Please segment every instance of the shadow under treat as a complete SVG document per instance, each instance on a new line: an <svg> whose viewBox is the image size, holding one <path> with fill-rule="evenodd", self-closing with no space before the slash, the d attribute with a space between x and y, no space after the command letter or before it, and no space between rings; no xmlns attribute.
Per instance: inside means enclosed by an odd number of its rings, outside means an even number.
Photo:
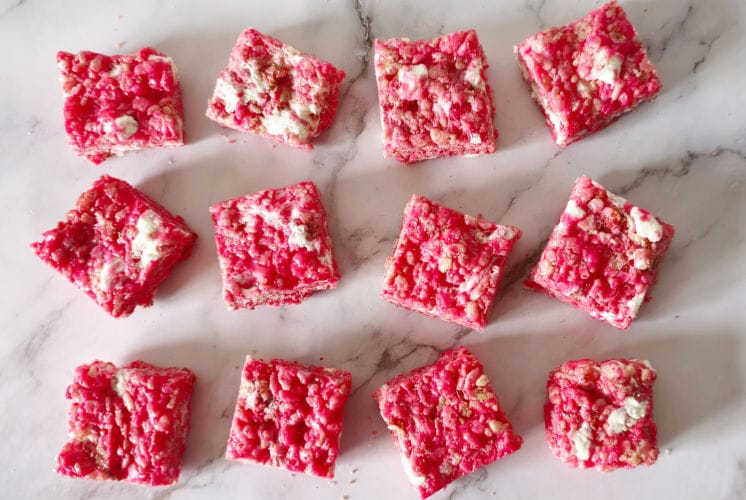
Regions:
<svg viewBox="0 0 746 500"><path fill-rule="evenodd" d="M682 2L678 0L638 1L633 0L623 5L640 38L648 50L648 54L656 69L663 85L661 95L681 94L680 88L698 72L702 63L713 57L712 47L722 34L735 24L738 17L734 7L736 2L725 0L694 0L690 2Z"/></svg>
<svg viewBox="0 0 746 500"><path fill-rule="evenodd" d="M268 168L263 164L257 166L255 158L245 158L237 148L225 148L212 157L186 162L176 162L172 168L167 168L137 184L137 188L143 191L176 215L183 217L190 228L199 235L191 256L174 267L172 274L161 286L156 298L168 298L188 281L195 280L210 269L215 269L215 276L219 276L214 239L214 230L209 208L212 204L262 190L286 186L286 177L295 175L289 167L281 166ZM271 154L268 161L277 163ZM219 294L219 284L215 294Z"/></svg>
<svg viewBox="0 0 746 500"><path fill-rule="evenodd" d="M396 326L371 324L364 327L362 334L342 334L325 341L323 345L318 347L313 351L329 353L322 363L350 371L353 376L353 388L346 407L345 429L340 446L340 455L351 452L365 446L369 446L382 435L389 435L372 394L385 382L398 375L431 363L438 357L440 350L428 344L409 341L409 332L402 333ZM318 364L311 358L310 364Z"/></svg>
<svg viewBox="0 0 746 500"><path fill-rule="evenodd" d="M136 187L161 204L172 213L183 218L192 231L196 232L198 237L189 256L174 266L170 275L159 287L154 300L170 300L175 297L192 282L200 282L202 275L212 268L217 269L217 257L215 253L214 234L208 207L213 202L209 194L199 188L215 177L215 168L207 162L197 161L162 170L158 173L143 180ZM219 294L220 284L214 293ZM215 270L215 276L219 276L219 271Z"/></svg>
<svg viewBox="0 0 746 500"><path fill-rule="evenodd" d="M660 447L676 447L689 441L686 436L735 404L744 391L746 376L739 364L739 356L743 349L742 332L699 332L698 336L678 334L674 337L652 340L615 348L605 354L605 358L627 358L648 359L657 372L658 377L654 387L654 412L659 434Z"/></svg>
<svg viewBox="0 0 746 500"><path fill-rule="evenodd" d="M545 123L544 116L532 98L530 86L523 80L516 57L513 52L513 47L528 37L541 31L536 19L530 16L522 16L488 29L478 29L479 38L484 50L489 67L486 72L486 77L493 91L493 98L496 109L496 127L499 134L496 155L515 149L527 142L552 144L551 134Z"/></svg>
<svg viewBox="0 0 746 500"><path fill-rule="evenodd" d="M738 279L713 279L732 274L727 271L741 269L742 257L739 244L734 245L731 229L739 226L738 214L743 204L743 191L732 187L746 180L743 159L729 153L718 154L686 152L681 157L635 171L614 171L602 176L598 181L611 191L628 199L632 204L642 207L673 226L676 231L670 247L661 264L657 284L650 289L651 302L645 302L637 322L679 313L683 316L689 312L681 305L696 298L698 307L716 307L729 297L728 293L740 284ZM737 299L733 296L730 300L734 305Z"/></svg>
<svg viewBox="0 0 746 500"><path fill-rule="evenodd" d="M206 117L207 103L213 92L217 78L227 63L230 52L240 32L227 28L209 33L187 33L182 36L155 41L151 44L172 58L178 69L184 104L184 119L185 141L187 145L199 143L209 137L220 133L221 127Z"/></svg>
<svg viewBox="0 0 746 500"><path fill-rule="evenodd" d="M660 448L681 445L687 441L686 435L736 404L744 389L744 373L739 369L738 357L743 345L738 334L706 334L698 337L682 336L621 345L608 349L602 335L594 331L576 332L564 325L564 329L541 335L511 335L466 344L485 366L485 370L507 416L519 434L526 435L537 425L544 426L543 408L546 398L546 383L549 372L565 361L588 358L600 361L617 358L649 360L659 374L654 388L654 413L659 433Z"/></svg>
<svg viewBox="0 0 746 500"><path fill-rule="evenodd" d="M513 424L517 433L525 436L536 426L544 427L544 418L543 409L546 398L546 383L550 371L569 359L577 359L594 356L599 353L603 342L602 336L593 330L578 328L564 323L553 328L547 333L535 333L531 331L483 339L473 336L463 343L481 360L493 388L507 417Z"/></svg>
<svg viewBox="0 0 746 500"><path fill-rule="evenodd" d="M131 360L140 360L162 367L186 367L193 371L197 377L191 402L191 423L184 460L184 472L188 474L195 469L203 469L223 459L240 382L240 376L248 346L244 345L228 345L217 340L213 343L196 341L159 345L132 352L127 358Z"/></svg>

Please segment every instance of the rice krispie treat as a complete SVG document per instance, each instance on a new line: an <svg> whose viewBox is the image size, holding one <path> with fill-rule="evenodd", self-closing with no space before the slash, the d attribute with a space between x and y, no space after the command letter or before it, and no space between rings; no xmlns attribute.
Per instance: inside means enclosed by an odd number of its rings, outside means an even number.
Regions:
<svg viewBox="0 0 746 500"><path fill-rule="evenodd" d="M653 399L652 390L657 374L648 361L615 359L598 362L587 359L566 362L550 373L547 385L547 401L545 407L545 424L547 440L551 449L558 458L572 467L593 468L603 471L654 464L658 456L656 424L653 420Z"/></svg>
<svg viewBox="0 0 746 500"><path fill-rule="evenodd" d="M418 195L413 195L405 209L401 232L391 255L387 261L382 297L395 304L434 317L479 330L483 329L505 270L505 263L514 245L522 234L518 227L497 225L483 219L470 216L440 205Z"/></svg>
<svg viewBox="0 0 746 500"><path fill-rule="evenodd" d="M221 125L241 131L261 135L275 141L303 149L312 149L311 141L330 126L337 109L339 89L345 77L345 72L329 63L304 53L254 29L248 29L240 35L230 55L229 63L217 80L213 95L208 103L207 116Z"/></svg>
<svg viewBox="0 0 746 500"><path fill-rule="evenodd" d="M557 145L564 146L606 126L618 117L646 101L652 100L660 91L661 83L641 41L622 8L615 0L592 11L583 18L564 26L554 27L530 37L517 45L515 51L524 78L531 88L531 95L541 109Z"/></svg>
<svg viewBox="0 0 746 500"><path fill-rule="evenodd" d="M495 111L491 88L487 82L485 70L488 66L484 52L474 30L449 34L429 40L412 41L403 37L375 41L375 68L383 133L384 155L405 163L412 163L427 159L454 156L473 156L495 153L498 133L494 126Z"/></svg>
<svg viewBox="0 0 746 500"><path fill-rule="evenodd" d="M88 191L80 195L74 208L68 212L64 221L42 235L42 240L31 245L36 254L94 300L113 317L129 316L137 306L152 306L154 295L161 282L167 278L175 265L189 256L197 235L189 229L182 218L172 214L165 208L124 181L104 174Z"/></svg>
<svg viewBox="0 0 746 500"><path fill-rule="evenodd" d="M182 99L177 70L171 58L148 46L133 54L112 56L86 51L78 53L57 52L57 64L61 74L62 89L65 97L64 112L65 127L70 145L75 152L95 164L99 164L112 155L120 156L126 151L150 148L183 145L183 112Z"/></svg>
<svg viewBox="0 0 746 500"><path fill-rule="evenodd" d="M215 204L210 209L214 223L216 240L223 281L223 295L229 309L253 308L261 304L277 305L302 302L316 291L335 288L340 276L332 252L332 242L327 229L326 216L317 187L309 180L288 187L263 191Z"/></svg>
<svg viewBox="0 0 746 500"><path fill-rule="evenodd" d="M69 414L69 441L64 447L57 460L57 472L62 475L90 479L112 479L153 486L174 484L178 480L189 428L190 402L195 376L189 369L159 368L141 361L136 361L121 369L110 363L95 361L77 368L74 380L67 390L67 398L73 401Z"/></svg>
<svg viewBox="0 0 746 500"><path fill-rule="evenodd" d="M242 373L240 389L226 452L227 459L280 467L293 472L302 472L327 478L333 477L343 425L344 406L351 389L351 374L339 369L300 365L294 362L279 360L264 361L247 356Z"/></svg>
<svg viewBox="0 0 746 500"><path fill-rule="evenodd" d="M393 378L373 393L382 415L401 454L403 465L412 485L416 487L423 499L444 488L453 481L518 450L524 441L513 430L502 409L479 360L464 347L458 347L446 352L433 364Z"/></svg>
<svg viewBox="0 0 746 500"><path fill-rule="evenodd" d="M587 177L577 179L569 200L537 264L528 277L526 285L566 302L598 319L625 330L638 314L643 303L649 296L649 290L657 279L659 265L665 254L674 235L674 228L645 210L608 191L604 187Z"/></svg>

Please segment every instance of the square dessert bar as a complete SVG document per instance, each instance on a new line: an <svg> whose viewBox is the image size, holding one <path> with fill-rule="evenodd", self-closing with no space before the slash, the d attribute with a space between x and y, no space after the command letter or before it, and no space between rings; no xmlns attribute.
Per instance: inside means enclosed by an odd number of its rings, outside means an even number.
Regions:
<svg viewBox="0 0 746 500"><path fill-rule="evenodd" d="M310 55L302 53L278 40L252 29L248 29L240 35L230 55L229 63L217 80L213 95L208 103L207 116L221 125L241 131L257 134L279 142L303 149L312 149L311 140L330 126L337 109L339 89L346 73L329 63Z"/></svg>
<svg viewBox="0 0 746 500"><path fill-rule="evenodd" d="M226 459L268 465L327 478L333 478L343 424L344 407L351 388L351 373L338 369L308 366L282 360L263 361L247 356L243 370L236 408L226 450Z"/></svg>
<svg viewBox="0 0 746 500"><path fill-rule="evenodd" d="M445 353L433 364L396 377L379 388L374 394L382 415L401 454L403 465L412 485L416 487L423 499L442 489L455 480L518 450L522 444L522 438L513 432L512 424L506 419L479 360L464 347L458 347Z"/></svg>
<svg viewBox="0 0 746 500"><path fill-rule="evenodd" d="M189 369L159 368L141 361L135 361L126 367L118 368L111 363L97 361L77 368L73 382L67 389L67 399L73 400L69 414L69 440L57 458L57 474L79 478L119 480L151 486L174 484L178 480L189 428L190 402L195 376Z"/></svg>
<svg viewBox="0 0 746 500"><path fill-rule="evenodd" d="M606 126L620 115L631 110L644 101L652 100L660 91L661 83L634 28L628 20L625 11L615 0L594 10L584 17L565 26L550 28L519 43L514 49L524 78L531 88L531 94L543 112L556 144L564 146Z"/></svg>
<svg viewBox="0 0 746 500"><path fill-rule="evenodd" d="M405 208L401 232L388 262L381 297L399 306L464 326L481 330L485 325L504 272L506 259L522 233L518 227L497 225L480 218L472 217L443 206L414 194Z"/></svg>
<svg viewBox="0 0 746 500"><path fill-rule="evenodd" d="M210 209L214 223L216 240L223 281L223 295L229 309L253 308L261 304L277 305L302 302L315 291L335 288L340 276L332 252L332 242L327 228L325 211L317 188L313 182L306 181L288 187L263 191L215 204Z"/></svg>
<svg viewBox="0 0 746 500"><path fill-rule="evenodd" d="M491 89L484 74L488 65L475 31L469 30L450 34L429 40L412 41L402 38L375 41L375 68L383 133L384 155L405 163L412 163L427 159L461 155L474 156L494 153L498 134L494 126L495 110Z"/></svg>
<svg viewBox="0 0 746 500"><path fill-rule="evenodd" d="M526 281L526 285L566 302L598 319L625 330L637 315L658 275L658 267L665 254L674 235L674 228L643 209L608 191L587 176L577 180L558 225L553 230L537 264Z"/></svg>
<svg viewBox="0 0 746 500"><path fill-rule="evenodd" d="M189 229L181 217L175 216L159 204L124 181L104 175L87 191L80 195L74 208L68 212L64 221L42 235L42 240L30 245L37 255L97 302L105 311L115 317L131 315L136 306L151 306L157 287L169 275L175 264L189 256L197 235Z"/></svg>
<svg viewBox="0 0 746 500"><path fill-rule="evenodd" d="M653 420L653 403L652 388L657 375L649 362L638 360L612 359L600 363L587 359L565 362L549 374L547 385L547 401L545 407L545 424L547 440L552 451L558 458L572 467L593 468L602 471L609 471L620 468L632 468L642 465L652 465L658 456L656 425Z"/></svg>
<svg viewBox="0 0 746 500"><path fill-rule="evenodd" d="M57 58L65 100L64 109L65 127L72 149L96 165L113 155L122 155L125 151L159 147L183 145L183 114L182 99L176 67L170 58L147 46L134 54L110 56L86 51L75 54L58 51Z"/></svg>

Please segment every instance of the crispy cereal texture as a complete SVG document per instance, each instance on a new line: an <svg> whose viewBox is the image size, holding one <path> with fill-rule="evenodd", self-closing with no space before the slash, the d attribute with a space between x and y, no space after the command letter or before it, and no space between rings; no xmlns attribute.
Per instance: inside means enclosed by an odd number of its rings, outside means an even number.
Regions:
<svg viewBox="0 0 746 500"><path fill-rule="evenodd" d="M57 474L79 478L120 480L150 486L176 484L181 467L189 428L190 402L195 376L189 369L160 368L138 360L125 367L118 368L111 363L96 361L90 364L77 367L73 384L67 388L67 398L73 401L69 414L69 441L64 447L57 460Z"/></svg>
<svg viewBox="0 0 746 500"><path fill-rule="evenodd" d="M657 279L659 265L665 254L674 235L674 228L645 210L610 192L587 176L577 179L569 200L537 264L526 281L526 285L570 304L596 318L621 329L627 329L638 314L643 303L649 296L649 290Z"/></svg>
<svg viewBox="0 0 746 500"><path fill-rule="evenodd" d="M464 326L481 330L485 325L504 272L506 259L522 232L518 227L496 225L481 218L475 218L440 205L418 195L413 195L405 209L401 232L387 264L382 297L399 306Z"/></svg>
<svg viewBox="0 0 746 500"><path fill-rule="evenodd" d="M294 362L279 360L264 361L247 356L241 379L241 383L226 452L226 459L268 465L327 478L333 478L343 424L344 407L351 388L351 374L343 370L312 366L304 366Z"/></svg>
<svg viewBox="0 0 746 500"><path fill-rule="evenodd" d="M134 54L111 56L85 51L79 53L57 52L57 64L61 74L62 89L65 97L64 112L65 127L71 148L94 164L99 164L112 155L120 156L126 151L150 148L183 145L183 112L182 99L176 67L170 58L150 47L145 47Z"/></svg>
<svg viewBox="0 0 746 500"><path fill-rule="evenodd" d="M598 362L587 359L566 362L550 373L547 385L547 401L545 407L545 424L547 440L551 449L558 458L572 467L597 469L601 471L609 471L621 468L632 468L642 465L652 465L658 456L656 425L653 420L653 384L657 375L649 362L638 360L614 359Z"/></svg>
<svg viewBox="0 0 746 500"><path fill-rule="evenodd" d="M124 181L104 175L87 191L80 195L75 207L67 213L65 220L42 235L42 240L31 245L34 252L44 261L63 275L114 317L129 316L137 306L149 307L153 302L153 298L160 283L166 279L175 265L189 256L197 235L189 229L181 217L175 216L162 206Z"/></svg>
<svg viewBox="0 0 746 500"><path fill-rule="evenodd" d="M491 88L487 82L485 71L488 65L475 30L446 34L436 39L415 41L399 38L375 41L375 66L383 134L384 154L406 164L432 158L494 154L498 133L494 126L495 111Z"/></svg>
<svg viewBox="0 0 746 500"><path fill-rule="evenodd" d="M223 281L223 295L229 309L253 308L261 304L277 305L302 302L316 291L335 288L340 276L332 252L332 242L327 229L326 216L317 187L308 180L288 187L263 191L215 204L210 209L214 223L216 240Z"/></svg>
<svg viewBox="0 0 746 500"><path fill-rule="evenodd" d="M218 78L212 98L208 102L207 116L221 125L241 131L260 135L281 143L303 149L312 149L311 141L330 126L337 109L339 89L346 73L329 63L310 55L302 53L278 40L252 29L248 29L240 35L231 53L228 65Z"/></svg>
<svg viewBox="0 0 746 500"><path fill-rule="evenodd" d="M615 0L594 10L584 17L568 25L550 28L527 39L516 46L515 50L523 76L530 87L532 96L541 109L557 145L564 146L606 126L618 117L646 101L652 100L660 91L661 83L641 41L622 8Z"/></svg>
<svg viewBox="0 0 746 500"><path fill-rule="evenodd" d="M378 389L374 394L382 415L401 454L403 465L412 485L416 487L423 499L442 489L455 480L518 450L524 441L514 431L502 410L479 360L463 346L445 352L435 363L395 377Z"/></svg>

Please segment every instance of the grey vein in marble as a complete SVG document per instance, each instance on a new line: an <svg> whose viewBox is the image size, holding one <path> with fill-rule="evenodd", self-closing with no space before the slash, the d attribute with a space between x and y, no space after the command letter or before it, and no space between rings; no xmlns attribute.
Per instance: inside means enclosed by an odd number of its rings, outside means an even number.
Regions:
<svg viewBox="0 0 746 500"><path fill-rule="evenodd" d="M8 6L0 12L0 17L2 17L24 4L27 0L13 0L15 1L10 1Z"/></svg>

